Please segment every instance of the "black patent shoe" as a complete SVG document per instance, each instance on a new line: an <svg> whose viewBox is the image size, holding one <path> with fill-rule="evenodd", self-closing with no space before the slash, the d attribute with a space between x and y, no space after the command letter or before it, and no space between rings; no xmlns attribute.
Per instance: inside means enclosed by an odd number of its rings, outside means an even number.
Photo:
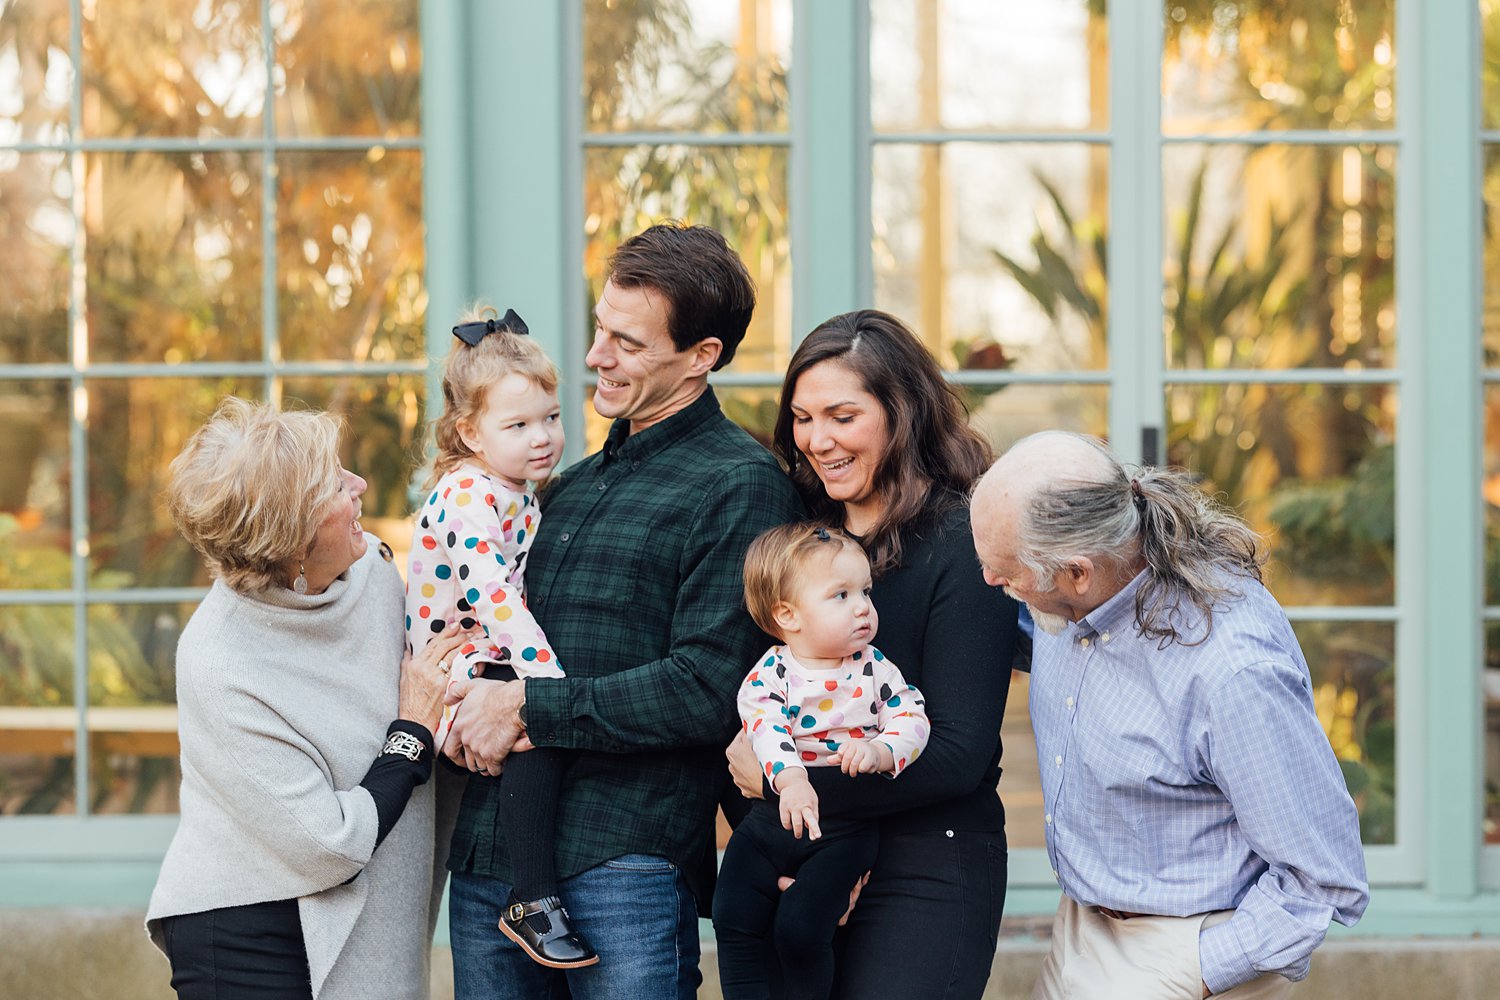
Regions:
<svg viewBox="0 0 1500 1000"><path fill-rule="evenodd" d="M548 896L532 902L520 902L512 891L499 923L499 929L537 963L550 968L563 969L579 968L596 964L599 958L583 934L572 927L567 912L558 896Z"/></svg>

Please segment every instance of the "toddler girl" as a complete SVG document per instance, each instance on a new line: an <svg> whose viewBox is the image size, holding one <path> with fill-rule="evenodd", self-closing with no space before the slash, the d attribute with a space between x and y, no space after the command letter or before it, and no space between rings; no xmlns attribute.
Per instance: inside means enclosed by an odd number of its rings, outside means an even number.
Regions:
<svg viewBox="0 0 1500 1000"><path fill-rule="evenodd" d="M726 847L713 904L722 989L726 1000L769 997L762 950L767 937L774 943L783 971L786 997L827 998L833 983L832 939L855 882L874 865L879 831L874 821L820 820L817 799L805 768L835 765L851 776L876 772L896 777L925 748L929 727L922 696L872 644L878 620L870 600L871 568L863 548L843 531L799 523L770 529L755 540L747 552L744 575L747 608L761 629L782 641L760 658L739 689L738 706L746 734L779 800L756 801ZM778 891L776 879L785 874L796 880L785 892Z"/></svg>
<svg viewBox="0 0 1500 1000"><path fill-rule="evenodd" d="M456 619L465 629L482 628L484 635L461 648L449 667L453 678L476 676L490 664L487 676L500 679L564 676L554 652L523 600L525 561L541 516L530 484L546 479L561 458L564 439L557 396L558 372L511 309L498 321L493 308L485 306L453 329L459 341L449 353L443 375L444 412L436 424L435 488L419 512L411 546L406 621L408 641L414 652ZM500 814L513 862L514 885L499 928L537 962L556 969L594 965L599 959L585 938L572 926L559 898L553 850L554 824L562 761L557 750L535 750L509 755L500 782L506 803ZM442 748L459 705L448 708L434 736L437 747Z"/></svg>

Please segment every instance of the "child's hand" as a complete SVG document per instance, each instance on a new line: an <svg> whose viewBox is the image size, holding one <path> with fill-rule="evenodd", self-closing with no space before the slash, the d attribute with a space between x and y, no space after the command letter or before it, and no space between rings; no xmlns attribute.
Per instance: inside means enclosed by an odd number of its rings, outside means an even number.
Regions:
<svg viewBox="0 0 1500 1000"><path fill-rule="evenodd" d="M800 839L805 828L811 841L822 837L818 821L818 799L804 769L800 767L790 767L782 770L772 782L778 790L780 818L784 828L793 832L795 837Z"/></svg>
<svg viewBox="0 0 1500 1000"><path fill-rule="evenodd" d="M837 751L829 757L829 762L838 765L844 773L851 776L864 773L884 772L894 770L894 758L891 749L882 742L862 740L849 740Z"/></svg>

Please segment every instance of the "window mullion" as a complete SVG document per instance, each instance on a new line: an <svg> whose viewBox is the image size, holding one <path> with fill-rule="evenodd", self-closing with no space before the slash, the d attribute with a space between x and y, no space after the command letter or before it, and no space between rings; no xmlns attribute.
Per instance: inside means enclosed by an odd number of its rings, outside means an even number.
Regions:
<svg viewBox="0 0 1500 1000"><path fill-rule="evenodd" d="M1411 627L1423 638L1410 665L1411 683L1398 687L1398 704L1409 708L1398 725L1413 753L1398 758L1398 786L1411 801L1398 810L1399 830L1418 827L1429 892L1440 899L1467 899L1477 888L1482 822L1482 699L1478 697L1482 655L1480 616L1482 585L1480 498L1480 352L1480 164L1478 94L1480 71L1478 12L1473 0L1435 0L1426 4L1398 4L1398 36L1405 42L1402 74L1397 88L1398 120L1410 140L1401 149L1405 197L1398 197L1397 246L1398 301L1402 363L1413 389L1401 406L1398 483L1406 486L1417 530L1426 534L1399 550L1411 554L1400 582L1413 597Z"/></svg>
<svg viewBox="0 0 1500 1000"><path fill-rule="evenodd" d="M1162 218L1160 81L1162 44L1162 7L1158 4L1109 4L1110 113L1109 286L1108 348L1113 380L1109 400L1109 422L1112 445L1126 462L1154 458L1142 455L1142 427L1161 425L1163 412L1162 379L1162 306L1161 302Z"/></svg>
<svg viewBox="0 0 1500 1000"><path fill-rule="evenodd" d="M795 343L826 318L868 302L869 238L869 173L868 20L862 0L795 0L794 9L791 109L790 237L793 274L792 336Z"/></svg>
<svg viewBox="0 0 1500 1000"><path fill-rule="evenodd" d="M73 184L72 199L74 226L69 302L69 354L71 365L69 405L70 472L71 576L73 603L73 654L74 700L77 716L74 750L75 812L80 818L88 814L88 770L89 750L87 724L88 672L86 587L88 579L88 535L87 394L82 375L88 363L86 296L86 162L78 147L83 127L82 0L71 0L70 55L73 71L70 111L70 165Z"/></svg>

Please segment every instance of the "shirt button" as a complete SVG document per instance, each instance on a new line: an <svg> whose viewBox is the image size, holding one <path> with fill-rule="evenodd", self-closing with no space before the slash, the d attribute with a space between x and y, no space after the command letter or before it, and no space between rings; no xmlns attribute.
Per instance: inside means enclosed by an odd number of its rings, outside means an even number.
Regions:
<svg viewBox="0 0 1500 1000"><path fill-rule="evenodd" d="M1053 868L1052 874L1055 879L1060 881L1060 877L1057 871Z"/></svg>
<svg viewBox="0 0 1500 1000"><path fill-rule="evenodd" d="M571 536L569 532L565 532L560 535L560 541L565 543L569 541ZM1070 703L1071 705L1071 698Z"/></svg>
<svg viewBox="0 0 1500 1000"><path fill-rule="evenodd" d="M1088 638L1084 637L1085 638L1080 638L1079 642L1082 647L1088 647L1090 643ZM602 483L601 486L602 489Z"/></svg>
<svg viewBox="0 0 1500 1000"><path fill-rule="evenodd" d="M1050 814L1046 814L1044 818L1045 823L1049 825L1052 823L1052 818Z"/></svg>
<svg viewBox="0 0 1500 1000"><path fill-rule="evenodd" d="M1102 642L1107 643L1110 639L1110 634L1107 632L1103 632L1100 637Z"/></svg>
<svg viewBox="0 0 1500 1000"><path fill-rule="evenodd" d="M950 830L945 831L945 835L949 838L954 837L954 831L950 829Z"/></svg>
<svg viewBox="0 0 1500 1000"><path fill-rule="evenodd" d="M1074 705L1074 700L1071 696L1066 699L1066 706L1071 709ZM562 537L565 542L568 539L566 534L562 536Z"/></svg>
<svg viewBox="0 0 1500 1000"><path fill-rule="evenodd" d="M1061 766L1063 762L1063 757L1059 755L1055 757L1055 763L1057 766Z"/></svg>
<svg viewBox="0 0 1500 1000"><path fill-rule="evenodd" d="M607 487L607 482L600 480L597 485L597 491L604 491Z"/></svg>

